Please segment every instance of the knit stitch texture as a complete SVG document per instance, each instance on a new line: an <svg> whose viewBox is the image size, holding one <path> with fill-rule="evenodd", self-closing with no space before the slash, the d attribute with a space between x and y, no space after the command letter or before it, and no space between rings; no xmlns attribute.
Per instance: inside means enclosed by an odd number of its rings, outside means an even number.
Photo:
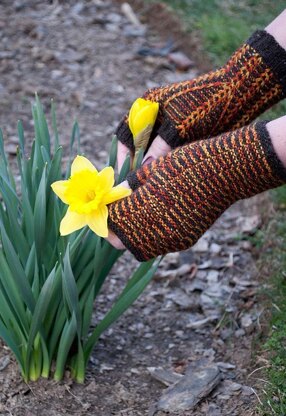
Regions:
<svg viewBox="0 0 286 416"><path fill-rule="evenodd" d="M151 140L158 134L173 148L185 143L212 137L222 132L233 130L248 124L260 114L286 96L286 52L276 41L272 36L265 31L256 31L247 42L240 47L223 67L192 80L186 81L148 90L144 95L145 99L158 102L160 104L157 122L153 130ZM128 126L128 116L126 116L118 128L116 133L120 141L133 150L132 136Z"/></svg>
<svg viewBox="0 0 286 416"><path fill-rule="evenodd" d="M274 151L265 123L259 122L248 126L216 137L208 140L200 141L180 147L150 164L143 167L129 176L129 184L134 190L132 195L109 206L109 226L117 235L122 242L141 262L169 252L184 250L192 246L198 239L231 204L238 200L252 196L264 191L278 186L286 182L286 171Z"/></svg>

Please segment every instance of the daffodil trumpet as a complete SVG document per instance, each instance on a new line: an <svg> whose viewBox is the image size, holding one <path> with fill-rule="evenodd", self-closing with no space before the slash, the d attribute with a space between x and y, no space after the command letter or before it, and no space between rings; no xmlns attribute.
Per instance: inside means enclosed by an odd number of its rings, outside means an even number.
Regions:
<svg viewBox="0 0 286 416"><path fill-rule="evenodd" d="M100 173L89 160L83 156L77 156L73 162L71 168L71 175L69 179L55 182L51 185L53 190L62 201L69 206L65 216L62 220L60 226L60 235L65 236L86 226L87 226L98 236L106 238L108 235L108 225L107 227L108 212L107 205L131 194L131 190L119 185L114 187L114 171L112 167L105 167Z"/></svg>

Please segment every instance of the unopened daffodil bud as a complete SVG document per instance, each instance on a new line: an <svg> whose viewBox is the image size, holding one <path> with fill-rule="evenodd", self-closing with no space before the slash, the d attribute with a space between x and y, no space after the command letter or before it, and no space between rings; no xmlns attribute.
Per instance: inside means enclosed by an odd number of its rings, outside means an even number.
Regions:
<svg viewBox="0 0 286 416"><path fill-rule="evenodd" d="M136 160L136 156L140 150L145 150L148 144L150 136L156 120L159 108L159 103L141 98L137 98L131 107L129 114L129 127L132 133L134 141L135 151L135 162Z"/></svg>

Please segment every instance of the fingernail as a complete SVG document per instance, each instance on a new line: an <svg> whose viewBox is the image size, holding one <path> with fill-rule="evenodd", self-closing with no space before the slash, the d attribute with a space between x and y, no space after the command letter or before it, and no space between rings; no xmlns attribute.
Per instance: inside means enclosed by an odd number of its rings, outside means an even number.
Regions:
<svg viewBox="0 0 286 416"><path fill-rule="evenodd" d="M143 160L142 166L144 166L151 163L154 159L152 156L149 156L144 162Z"/></svg>

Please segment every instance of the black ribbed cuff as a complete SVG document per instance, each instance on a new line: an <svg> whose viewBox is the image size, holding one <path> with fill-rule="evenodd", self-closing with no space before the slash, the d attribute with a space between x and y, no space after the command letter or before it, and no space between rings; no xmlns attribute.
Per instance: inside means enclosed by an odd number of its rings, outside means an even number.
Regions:
<svg viewBox="0 0 286 416"><path fill-rule="evenodd" d="M158 130L157 134L163 138L170 147L174 149L185 144L186 140L183 140L179 135L176 128L170 120L166 119L167 120L164 120L162 124Z"/></svg>
<svg viewBox="0 0 286 416"><path fill-rule="evenodd" d="M273 36L264 30L258 30L248 39L247 43L255 49L262 57L267 66L269 66L278 79L282 87L283 93L286 97L286 50L282 48L280 44L277 42Z"/></svg>
<svg viewBox="0 0 286 416"><path fill-rule="evenodd" d="M259 135L261 143L265 153L265 155L273 173L275 175L283 182L286 183L286 169L281 161L277 155L274 149L267 127L268 121L264 121L255 123L255 127Z"/></svg>
<svg viewBox="0 0 286 416"><path fill-rule="evenodd" d="M130 187L133 191L135 190L143 184L138 180L137 171L133 171L129 173L128 174L126 178Z"/></svg>
<svg viewBox="0 0 286 416"><path fill-rule="evenodd" d="M134 147L133 136L127 124L126 125L125 117L120 123L115 132L115 134L118 140L125 145L126 145L133 153L135 149Z"/></svg>

